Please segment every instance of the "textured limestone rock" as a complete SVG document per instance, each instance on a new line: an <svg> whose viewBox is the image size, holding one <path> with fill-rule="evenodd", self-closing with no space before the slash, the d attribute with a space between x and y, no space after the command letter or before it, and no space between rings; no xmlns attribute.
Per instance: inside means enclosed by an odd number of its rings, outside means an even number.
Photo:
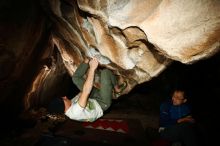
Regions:
<svg viewBox="0 0 220 146"><path fill-rule="evenodd" d="M155 45L159 51L163 53L167 57L185 63L191 63L198 60L212 55L219 50L219 30L220 24L219 13L220 1L216 0L211 1L207 0L171 0L173 1L167 0L144 0L146 1L138 0L124 0L120 1L114 0L104 1L99 1L79 0L78 2L80 9L97 16L102 20L110 27L116 27L122 30L126 29L130 27L135 27L146 35L147 41Z"/></svg>
<svg viewBox="0 0 220 146"><path fill-rule="evenodd" d="M66 1L68 4L63 4L58 0L49 3L50 11L56 16L51 16L58 29L54 30L58 37L67 42L73 48L70 50L79 56L88 56L90 49L95 48L102 55L107 58L112 62L108 65L118 71L118 74L123 75L130 81L131 88L138 84L145 82L156 76L165 69L168 64L173 60L180 61L184 63L192 63L198 60L212 55L219 50L219 36L220 22L218 10L220 6L220 1L198 0L189 0L183 1L177 0L171 1L165 0L161 1L145 0L111 0L101 1L95 0L91 1L87 0L78 0L77 3L70 0ZM61 46L57 48L65 50L65 46Z"/></svg>

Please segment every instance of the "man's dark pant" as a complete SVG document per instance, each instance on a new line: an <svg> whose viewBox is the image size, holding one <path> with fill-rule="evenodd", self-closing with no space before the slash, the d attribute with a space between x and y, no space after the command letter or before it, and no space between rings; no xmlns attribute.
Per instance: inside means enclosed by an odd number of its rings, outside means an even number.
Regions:
<svg viewBox="0 0 220 146"><path fill-rule="evenodd" d="M184 146L197 146L197 140L195 132L194 125L192 123L188 123L187 122L183 123L179 123L174 125L167 128L164 129L166 130L161 131L161 137L165 139L170 140L172 142L180 142L184 144Z"/></svg>

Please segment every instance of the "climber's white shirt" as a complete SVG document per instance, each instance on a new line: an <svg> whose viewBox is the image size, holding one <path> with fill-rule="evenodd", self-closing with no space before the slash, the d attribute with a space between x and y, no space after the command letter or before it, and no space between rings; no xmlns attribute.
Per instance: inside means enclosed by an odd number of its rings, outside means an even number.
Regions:
<svg viewBox="0 0 220 146"><path fill-rule="evenodd" d="M99 118L103 115L103 111L101 107L95 99L90 99L89 97L88 101L87 106L84 108L81 107L78 102L79 94L71 100L72 102L71 106L69 108L65 113L65 115L69 117L69 118L74 120L81 121L92 122Z"/></svg>

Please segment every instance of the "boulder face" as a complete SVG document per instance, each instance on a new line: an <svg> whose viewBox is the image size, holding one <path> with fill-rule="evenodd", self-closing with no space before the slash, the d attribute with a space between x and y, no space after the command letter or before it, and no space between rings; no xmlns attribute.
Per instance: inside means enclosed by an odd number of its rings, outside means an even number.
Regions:
<svg viewBox="0 0 220 146"><path fill-rule="evenodd" d="M43 1L38 1L28 2L30 6L32 12L27 14L29 17L24 18L23 26L20 31L17 29L15 35L24 32L18 41L15 36L5 36L7 41L1 40L0 46L2 51L0 63L5 72L1 73L0 79L3 80L2 85L9 84L22 77L24 78L24 72L31 73L23 88L26 92L23 94L26 108L32 107L33 105L43 103L53 97L58 91L60 84L68 82L69 78L65 76L72 76L78 66L84 59L96 56L102 66L112 69L114 73L124 78L128 82L129 87L123 94L129 93L136 85L146 82L157 76L174 61L178 61L187 64L191 64L200 60L210 57L219 51L220 45L220 0L172 0L91 0L49 0ZM7 26L6 22L2 27L9 29L19 27ZM15 45L7 45L12 42ZM34 71L30 67L36 67ZM19 71L16 75L13 71ZM4 33L8 31L2 29ZM6 94L3 98L7 98ZM27 12L31 11L28 8ZM69 85L66 84L63 88Z"/></svg>

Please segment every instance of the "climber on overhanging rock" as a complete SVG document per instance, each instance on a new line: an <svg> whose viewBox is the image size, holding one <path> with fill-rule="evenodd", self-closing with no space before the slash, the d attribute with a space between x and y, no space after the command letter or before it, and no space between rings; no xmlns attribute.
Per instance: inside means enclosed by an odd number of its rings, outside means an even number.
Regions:
<svg viewBox="0 0 220 146"><path fill-rule="evenodd" d="M70 95L65 95L61 97L56 98L52 100L48 107L48 111L51 113L63 113L71 119L79 121L87 121L92 122L103 116L103 113L110 107L113 96L118 97L122 91L126 89L127 84L124 80L121 84L119 78L118 83L115 75L113 75L113 72L108 69L102 69L100 72L100 87L94 86L95 73L98 67L98 62L97 58L92 58L90 61L86 60L82 63L80 65L75 72L72 78L73 81L79 89L80 93L76 95L72 100L67 97Z"/></svg>

